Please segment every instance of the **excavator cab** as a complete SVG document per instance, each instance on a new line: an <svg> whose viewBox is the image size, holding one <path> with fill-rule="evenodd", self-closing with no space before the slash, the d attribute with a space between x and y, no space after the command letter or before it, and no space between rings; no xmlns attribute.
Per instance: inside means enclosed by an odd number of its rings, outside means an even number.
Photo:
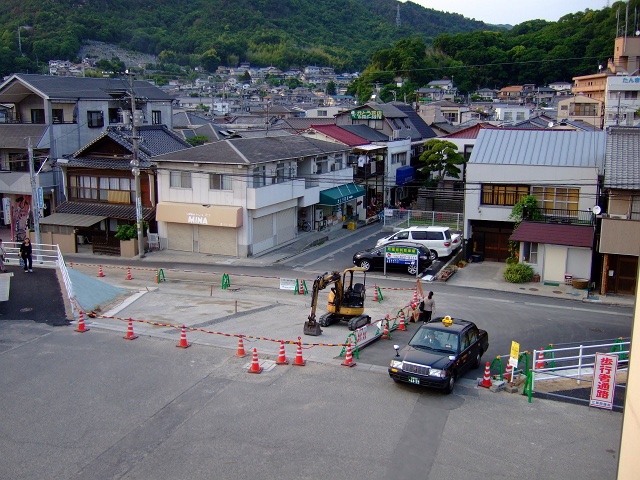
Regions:
<svg viewBox="0 0 640 480"><path fill-rule="evenodd" d="M316 336L321 334L321 326L325 327L342 320L347 321L349 329L353 331L371 322L370 316L364 314L364 305L366 297L366 271L360 267L346 268L343 273L336 271L326 273L317 277L313 285L311 303L311 313L304 325L304 334ZM319 292L329 285L333 285L328 295L327 312L317 320L315 314Z"/></svg>

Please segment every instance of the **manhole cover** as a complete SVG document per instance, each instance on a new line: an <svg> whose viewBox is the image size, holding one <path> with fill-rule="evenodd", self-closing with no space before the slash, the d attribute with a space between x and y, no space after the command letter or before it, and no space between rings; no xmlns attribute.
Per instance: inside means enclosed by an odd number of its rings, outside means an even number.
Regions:
<svg viewBox="0 0 640 480"><path fill-rule="evenodd" d="M33 310L32 308L28 307L27 308L23 308L19 311L22 312L29 312Z"/></svg>
<svg viewBox="0 0 640 480"><path fill-rule="evenodd" d="M530 291L538 291L538 289L536 288L529 288Z"/></svg>
<svg viewBox="0 0 640 480"><path fill-rule="evenodd" d="M563 292L558 290L554 290L553 293L560 294L564 293Z"/></svg>

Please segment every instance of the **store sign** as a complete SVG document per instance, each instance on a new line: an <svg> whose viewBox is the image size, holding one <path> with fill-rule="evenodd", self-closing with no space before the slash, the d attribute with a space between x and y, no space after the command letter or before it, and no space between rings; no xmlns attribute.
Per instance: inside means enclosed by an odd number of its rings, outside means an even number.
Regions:
<svg viewBox="0 0 640 480"><path fill-rule="evenodd" d="M597 353L594 368L590 401L590 406L600 408L612 410L615 388L618 358L617 355Z"/></svg>
<svg viewBox="0 0 640 480"><path fill-rule="evenodd" d="M383 120L383 112L380 110L352 110L350 114L351 119L358 120Z"/></svg>
<svg viewBox="0 0 640 480"><path fill-rule="evenodd" d="M208 225L208 220L207 217L209 216L201 213L187 213L187 223L192 224L204 225Z"/></svg>
<svg viewBox="0 0 640 480"><path fill-rule="evenodd" d="M636 76L634 77L623 77L622 79L622 84L637 83L635 84L640 83L640 77Z"/></svg>

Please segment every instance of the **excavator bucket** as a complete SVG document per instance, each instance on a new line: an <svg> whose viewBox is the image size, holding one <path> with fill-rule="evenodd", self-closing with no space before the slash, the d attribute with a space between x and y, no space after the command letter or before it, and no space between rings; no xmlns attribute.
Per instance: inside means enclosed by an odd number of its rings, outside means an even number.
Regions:
<svg viewBox="0 0 640 480"><path fill-rule="evenodd" d="M322 330L318 322L314 322L312 323L308 321L303 324L305 325L304 326L303 333L306 335L314 336L318 336L322 334Z"/></svg>

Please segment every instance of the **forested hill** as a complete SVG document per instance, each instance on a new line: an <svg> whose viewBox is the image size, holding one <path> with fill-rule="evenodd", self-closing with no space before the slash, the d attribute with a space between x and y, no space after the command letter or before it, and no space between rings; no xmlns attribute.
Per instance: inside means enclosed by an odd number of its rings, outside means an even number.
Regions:
<svg viewBox="0 0 640 480"><path fill-rule="evenodd" d="M1 0L0 8L0 74L28 70L32 71L50 59L75 59L84 40L96 40L115 44L132 50L159 55L165 62L195 66L201 63L210 71L220 64L232 65L244 60L258 66L274 65L282 69L312 64L332 66L338 71L354 71L362 69L370 62L373 52L389 47L399 40L409 36L419 36L428 44L440 33L454 34L490 29L488 25L462 16L424 8L412 2L400 3L393 0ZM400 27L396 21L398 3L400 7Z"/></svg>

